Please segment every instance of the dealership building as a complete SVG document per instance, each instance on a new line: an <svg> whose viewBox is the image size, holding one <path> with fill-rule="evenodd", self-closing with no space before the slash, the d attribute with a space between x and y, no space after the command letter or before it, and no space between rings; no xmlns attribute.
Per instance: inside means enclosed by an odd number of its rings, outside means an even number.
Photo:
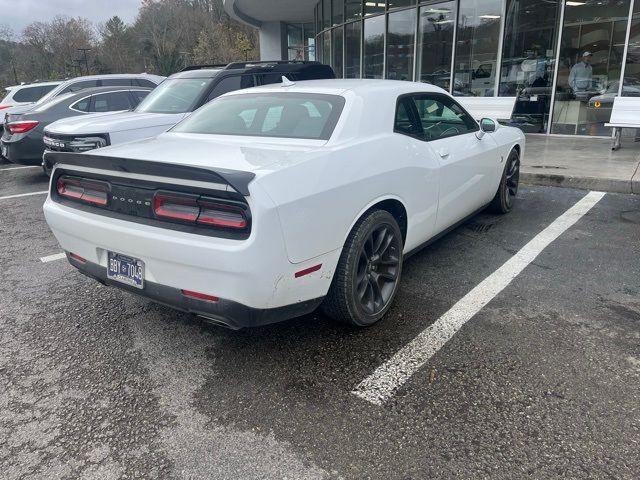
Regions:
<svg viewBox="0 0 640 480"><path fill-rule="evenodd" d="M259 29L262 60L318 60L331 65L339 77L409 80L433 83L458 96L517 97L512 122L529 133L603 136L611 133L604 125L609 119L614 96L640 96L640 0L449 0L429 1L407 0L224 0L225 9L234 18Z"/></svg>

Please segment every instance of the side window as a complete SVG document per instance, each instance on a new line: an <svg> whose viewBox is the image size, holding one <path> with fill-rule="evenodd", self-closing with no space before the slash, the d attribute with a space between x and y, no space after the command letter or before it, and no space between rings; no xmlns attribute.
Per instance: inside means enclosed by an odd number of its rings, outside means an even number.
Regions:
<svg viewBox="0 0 640 480"><path fill-rule="evenodd" d="M77 92L89 88L93 88L98 86L98 80L91 80L89 81L84 81L76 82L66 87L60 94L72 92Z"/></svg>
<svg viewBox="0 0 640 480"><path fill-rule="evenodd" d="M394 125L394 132L423 139L423 129L415 113L415 106L413 98L408 96L400 98L397 103L396 114Z"/></svg>
<svg viewBox="0 0 640 480"><path fill-rule="evenodd" d="M132 79L132 85L134 86L138 86L148 88L154 88L158 85L146 79L135 78L137 79Z"/></svg>
<svg viewBox="0 0 640 480"><path fill-rule="evenodd" d="M247 88L254 86L253 77L250 75L243 75L241 76L237 75L223 78L216 84L210 94L208 95L207 102L224 94L234 91Z"/></svg>
<svg viewBox="0 0 640 480"><path fill-rule="evenodd" d="M133 90L130 92L133 97L134 101L134 106L136 106L151 92L144 90Z"/></svg>
<svg viewBox="0 0 640 480"><path fill-rule="evenodd" d="M128 78L107 78L109 79L105 79L101 80L102 87L103 86L130 86L132 81Z"/></svg>
<svg viewBox="0 0 640 480"><path fill-rule="evenodd" d="M82 99L75 103L70 106L71 109L83 112L89 112L90 103L91 101L91 97L87 97L83 99Z"/></svg>
<svg viewBox="0 0 640 480"><path fill-rule="evenodd" d="M423 131L423 138L426 140L434 140L473 132L478 130L478 126L471 116L465 112L463 108L452 99L443 95L427 95L414 96L414 102Z"/></svg>
<svg viewBox="0 0 640 480"><path fill-rule="evenodd" d="M35 102L44 95L42 87L37 86L35 87L30 87L22 88L17 91L13 97L13 100L17 102Z"/></svg>
<svg viewBox="0 0 640 480"><path fill-rule="evenodd" d="M105 112L129 110L131 106L128 92L124 91L114 92L95 95L92 111L95 112Z"/></svg>

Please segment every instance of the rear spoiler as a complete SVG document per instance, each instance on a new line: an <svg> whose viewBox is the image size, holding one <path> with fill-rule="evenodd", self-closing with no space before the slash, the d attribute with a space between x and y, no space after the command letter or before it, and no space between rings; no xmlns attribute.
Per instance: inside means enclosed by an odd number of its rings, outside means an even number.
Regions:
<svg viewBox="0 0 640 480"><path fill-rule="evenodd" d="M173 179L180 179L211 183L226 184L244 196L250 196L248 185L255 178L255 174L251 172L197 166L174 164L161 162L86 154L82 153L60 152L46 152L44 156L45 167L50 171L57 164L99 169L100 170L121 172Z"/></svg>

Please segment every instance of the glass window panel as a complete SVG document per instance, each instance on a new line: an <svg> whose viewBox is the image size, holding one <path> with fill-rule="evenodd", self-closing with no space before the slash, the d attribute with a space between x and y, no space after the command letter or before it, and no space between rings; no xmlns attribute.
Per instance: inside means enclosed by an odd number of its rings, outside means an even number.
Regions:
<svg viewBox="0 0 640 480"><path fill-rule="evenodd" d="M546 132L550 107L557 43L558 25L562 0L550 0L543 2L539 0L508 0L499 93L500 96L514 96L518 98L512 119L514 124L526 132L535 133L542 133Z"/></svg>
<svg viewBox="0 0 640 480"><path fill-rule="evenodd" d="M332 66L337 78L343 78L343 27L339 27L332 30L332 39L333 57L333 61Z"/></svg>
<svg viewBox="0 0 640 480"><path fill-rule="evenodd" d="M332 0L332 23L334 26L344 24L344 0Z"/></svg>
<svg viewBox="0 0 640 480"><path fill-rule="evenodd" d="M331 0L323 0L322 4L323 16L323 29L329 28L331 25L331 19L332 21L331 12Z"/></svg>
<svg viewBox="0 0 640 480"><path fill-rule="evenodd" d="M293 24L287 24L287 37L288 59L291 60L304 60L305 56L304 53L303 27L299 24L291 25Z"/></svg>
<svg viewBox="0 0 640 480"><path fill-rule="evenodd" d="M453 39L455 23L455 1L449 1L420 8L420 18L418 52L418 76L417 80L439 86L445 89L450 90L452 52L453 48Z"/></svg>
<svg viewBox="0 0 640 480"><path fill-rule="evenodd" d="M383 15L370 18L364 20L364 78L375 78L379 79L383 78L384 66L384 48L385 18Z"/></svg>
<svg viewBox="0 0 640 480"><path fill-rule="evenodd" d="M640 0L636 0L634 7L634 14L632 19L627 58L626 60L625 75L622 96L631 96L640 97Z"/></svg>
<svg viewBox="0 0 640 480"><path fill-rule="evenodd" d="M414 53L415 43L416 13L416 9L408 9L397 12L389 13L388 20L386 78L396 80L413 80Z"/></svg>
<svg viewBox="0 0 640 480"><path fill-rule="evenodd" d="M460 0L455 65L455 73L453 91L454 95L494 96L495 80L503 0Z"/></svg>
<svg viewBox="0 0 640 480"><path fill-rule="evenodd" d="M629 0L606 1L566 5L558 65L558 74L551 132L561 134L592 135L610 135L610 129L603 126L610 120L611 104L619 86L625 35L629 10Z"/></svg>
<svg viewBox="0 0 640 480"><path fill-rule="evenodd" d="M359 21L345 25L345 78L360 78L361 42L361 29L362 23Z"/></svg>
<svg viewBox="0 0 640 480"><path fill-rule="evenodd" d="M331 31L325 31L323 35L323 63L328 64L326 65L331 65Z"/></svg>
<svg viewBox="0 0 640 480"><path fill-rule="evenodd" d="M388 7L389 9L398 8L408 7L416 4L416 0L388 0Z"/></svg>
<svg viewBox="0 0 640 480"><path fill-rule="evenodd" d="M305 60L309 60L312 61L316 59L315 46L315 35L314 24L310 23L308 24L304 24L303 28L304 32L304 40L305 56Z"/></svg>
<svg viewBox="0 0 640 480"><path fill-rule="evenodd" d="M385 0L365 0L364 5L364 12L365 16L383 12L385 11Z"/></svg>
<svg viewBox="0 0 640 480"><path fill-rule="evenodd" d="M356 19L360 19L362 16L362 0L345 0L345 5L346 19L347 21Z"/></svg>

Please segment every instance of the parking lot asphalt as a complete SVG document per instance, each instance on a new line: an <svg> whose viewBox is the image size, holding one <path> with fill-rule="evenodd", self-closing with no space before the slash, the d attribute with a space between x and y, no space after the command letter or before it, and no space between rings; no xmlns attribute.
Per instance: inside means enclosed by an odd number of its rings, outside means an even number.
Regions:
<svg viewBox="0 0 640 480"><path fill-rule="evenodd" d="M12 165L0 164L0 468L2 478L410 479L461 478L638 478L640 465L640 196L608 194L548 247L467 323L385 402L376 406L353 394L354 388L588 193L576 190L523 186L515 210L507 216L480 214L407 261L399 294L388 316L373 328L361 330L335 324L317 313L277 325L235 332L207 325L198 319L96 283L80 275L63 260L40 261L61 251L46 225L41 208L45 195L3 198L46 190L46 178L36 169L8 170Z"/></svg>

